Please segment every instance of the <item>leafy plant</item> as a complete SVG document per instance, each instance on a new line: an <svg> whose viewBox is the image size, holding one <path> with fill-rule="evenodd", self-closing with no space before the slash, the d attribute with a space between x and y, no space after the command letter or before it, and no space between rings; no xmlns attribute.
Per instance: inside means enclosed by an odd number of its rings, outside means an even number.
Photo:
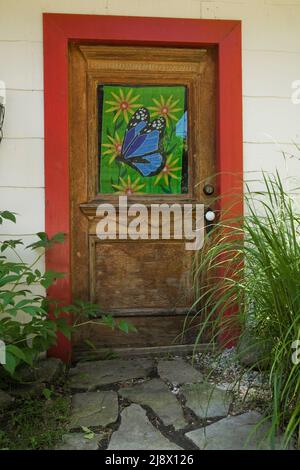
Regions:
<svg viewBox="0 0 300 470"><path fill-rule="evenodd" d="M300 446L300 366L292 362L293 342L300 339L300 216L293 198L285 189L278 173L272 175L263 174L264 190L253 193L247 186L245 216L238 220L219 221L207 235L204 248L197 256L195 271L195 282L197 287L196 316L201 315L201 325L198 331L196 344L208 331L213 344L221 338L225 345L237 341L246 341L247 347L251 352L255 351L257 358L252 367L256 369L265 368L268 376L272 397L268 413L271 423L269 435L272 444L279 429L285 429L285 446L296 435ZM192 321L191 315L185 324L187 329ZM237 350L240 355L248 352Z"/></svg>
<svg viewBox="0 0 300 470"><path fill-rule="evenodd" d="M32 366L41 354L56 343L57 332L60 332L70 339L73 330L99 316L99 306L88 302L76 301L71 305L61 306L58 302L43 295L34 295L33 286L39 285L46 289L52 285L57 279L62 278L65 274L50 270L43 272L36 268L37 263L47 250L56 244L64 242L65 237L63 233L59 233L50 238L43 232L38 232L36 241L26 247L21 239L15 240L6 240L0 243L0 339L5 343L6 363L2 365L4 370L12 376L17 376L16 372L19 365L24 364ZM112 329L117 328L125 333L136 330L134 326L122 320L118 322L110 315L102 315L99 322ZM37 255L31 264L25 262L20 255L18 249L22 245L25 249L37 251ZM0 216L0 225L5 220L16 222L15 214L8 211L1 211ZM12 252L17 261L10 261ZM72 314L73 323L67 321ZM48 315L51 310L51 319ZM24 318L19 318L21 313Z"/></svg>

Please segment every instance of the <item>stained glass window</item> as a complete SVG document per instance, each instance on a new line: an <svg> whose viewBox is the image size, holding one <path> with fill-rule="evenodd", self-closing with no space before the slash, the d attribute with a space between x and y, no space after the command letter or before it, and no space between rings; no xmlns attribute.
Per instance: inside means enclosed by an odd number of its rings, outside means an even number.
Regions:
<svg viewBox="0 0 300 470"><path fill-rule="evenodd" d="M188 162L187 151L187 90L185 86L115 85L98 85L99 170L99 193L136 194L179 194L188 192L187 169Z"/></svg>

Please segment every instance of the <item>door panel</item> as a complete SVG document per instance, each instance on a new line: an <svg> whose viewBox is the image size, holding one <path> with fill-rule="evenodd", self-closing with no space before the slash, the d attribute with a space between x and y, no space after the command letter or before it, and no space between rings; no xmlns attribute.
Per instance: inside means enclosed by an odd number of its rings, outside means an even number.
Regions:
<svg viewBox="0 0 300 470"><path fill-rule="evenodd" d="M88 351L93 352L85 343L86 338L92 342L96 349L109 348L131 348L163 346L169 346L183 344L192 344L195 337L195 332L197 325L195 322L193 328L190 326L186 331L185 326L185 315L170 315L151 316L135 316L121 317L126 321L133 323L139 332L126 334L116 330L112 334L109 329L100 325L86 325L82 328L78 329L74 338L74 352L77 357L81 354Z"/></svg>
<svg viewBox="0 0 300 470"><path fill-rule="evenodd" d="M91 240L91 299L98 304L103 312L109 311L127 315L130 310L134 314L140 314L148 309L150 313L188 310L192 301L192 287L191 278L192 258L191 254L186 252L184 244L180 242L167 243L167 242L121 241L109 242L101 241L96 238Z"/></svg>
<svg viewBox="0 0 300 470"><path fill-rule="evenodd" d="M196 330L187 332L184 338L180 337L186 313L194 302L191 276L193 253L185 250L184 240L163 240L99 240L95 234L98 221L96 210L99 203L108 202L117 207L119 193L123 191L128 197L128 203L139 202L149 205L153 203L201 203L211 207L215 195L204 195L203 188L205 183L214 183L213 176L216 168L215 155L216 49L185 49L150 47L127 47L71 44L69 53L70 91L70 177L72 291L74 297L99 303L99 313L112 313L123 318L130 318L139 330L138 334L125 335L107 330L100 326L89 325L74 336L75 349L84 349L84 339L92 340L99 346L166 346L176 341L191 342ZM183 88L187 121L187 134L181 148L172 146L172 155L167 155L167 136L171 135L170 127L164 134L162 152L165 159L157 174L151 177L145 176L133 164L130 169L124 160L120 164L113 152L115 143L121 147L126 132L127 120L118 120L118 104L123 96L131 102L133 112L141 105L149 107L152 122L160 114L159 105L173 104L173 122L169 122L180 141L179 118L183 116L183 104L180 100L180 94ZM177 168L167 180L161 171L177 160L182 164L181 184L175 184L180 172ZM137 191L127 191L127 181L137 181L135 187L142 187ZM171 91L160 98L160 89L163 93L169 87ZM176 90L178 97L173 96Z"/></svg>

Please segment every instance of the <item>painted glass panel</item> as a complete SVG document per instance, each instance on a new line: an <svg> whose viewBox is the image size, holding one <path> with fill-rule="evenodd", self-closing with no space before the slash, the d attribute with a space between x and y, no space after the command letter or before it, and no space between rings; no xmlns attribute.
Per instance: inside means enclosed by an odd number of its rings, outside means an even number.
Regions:
<svg viewBox="0 0 300 470"><path fill-rule="evenodd" d="M187 90L185 86L154 86L144 85L140 86L118 85L99 85L98 90L99 166L99 193L136 194L179 194L188 192L187 119Z"/></svg>

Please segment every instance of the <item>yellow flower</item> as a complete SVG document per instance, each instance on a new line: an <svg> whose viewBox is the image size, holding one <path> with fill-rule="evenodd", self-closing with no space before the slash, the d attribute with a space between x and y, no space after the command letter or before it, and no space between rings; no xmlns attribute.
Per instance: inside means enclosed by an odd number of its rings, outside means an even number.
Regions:
<svg viewBox="0 0 300 470"><path fill-rule="evenodd" d="M151 117L159 116L163 116L166 120L167 126L168 128L170 120L175 120L175 122L178 118L172 113L175 113L181 111L181 108L177 108L176 106L179 101L179 99L173 101L173 95L170 95L168 99L166 100L161 94L160 99L160 101L154 98L152 98L153 101L156 106L151 106L148 108L151 112Z"/></svg>
<svg viewBox="0 0 300 470"><path fill-rule="evenodd" d="M128 123L130 115L134 113L137 108L143 105L135 103L138 98L139 100L139 94L131 98L131 95L133 91L132 87L128 92L126 97L122 88L119 88L119 96L115 92L110 92L115 101L108 100L110 101L105 101L106 104L113 105L105 112L115 112L115 115L113 119L113 123L117 120L121 113L123 113L126 123Z"/></svg>
<svg viewBox="0 0 300 470"><path fill-rule="evenodd" d="M108 135L107 137L111 143L103 144L102 143L102 147L106 147L107 149L102 154L103 156L107 155L111 155L109 162L110 165L116 158L116 157L120 155L122 147L122 140L119 136L117 132L116 133L116 137L114 138Z"/></svg>
<svg viewBox="0 0 300 470"><path fill-rule="evenodd" d="M128 174L127 181L120 177L119 179L121 183L122 184L116 185L112 185L113 188L117 190L117 194L124 194L129 196L135 193L140 191L145 185L145 183L140 184L140 179L138 178L132 181L131 180L130 176Z"/></svg>
<svg viewBox="0 0 300 470"><path fill-rule="evenodd" d="M161 179L162 178L163 178L166 185L168 184L168 177L180 180L180 178L178 175L174 174L174 172L182 169L180 166L176 168L176 165L179 160L179 158L178 158L173 161L172 160L172 155L171 155L167 157L166 163L164 167L161 171L157 176L155 181L154 184L157 185Z"/></svg>

